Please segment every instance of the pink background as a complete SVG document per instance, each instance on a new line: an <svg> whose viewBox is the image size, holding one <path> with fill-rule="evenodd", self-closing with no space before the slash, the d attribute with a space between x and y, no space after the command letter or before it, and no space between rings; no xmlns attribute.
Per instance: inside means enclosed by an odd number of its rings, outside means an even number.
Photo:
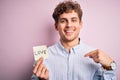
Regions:
<svg viewBox="0 0 120 80"><path fill-rule="evenodd" d="M33 46L46 44L48 46L54 43L59 39L58 34L55 30L54 27L54 21L51 16L54 9L58 2L62 1L60 0L46 0L40 1L42 0L0 0L0 80L29 80L32 73L32 65L34 61L32 49ZM120 51L120 6L120 0L78 0L78 1L81 5L84 13L83 18L83 27L80 35L82 40L94 47L100 48L101 49L113 58L117 63L118 68L117 69L117 76L118 80L120 80L120 69L120 61L119 57Z"/></svg>

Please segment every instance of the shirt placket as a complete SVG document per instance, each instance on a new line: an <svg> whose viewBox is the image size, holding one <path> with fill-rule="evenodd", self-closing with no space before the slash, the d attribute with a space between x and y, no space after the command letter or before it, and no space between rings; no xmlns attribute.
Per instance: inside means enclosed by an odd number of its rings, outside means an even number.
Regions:
<svg viewBox="0 0 120 80"><path fill-rule="evenodd" d="M73 50L71 49L69 54L67 58L67 64L68 68L67 73L67 80L72 80L72 76L73 64Z"/></svg>

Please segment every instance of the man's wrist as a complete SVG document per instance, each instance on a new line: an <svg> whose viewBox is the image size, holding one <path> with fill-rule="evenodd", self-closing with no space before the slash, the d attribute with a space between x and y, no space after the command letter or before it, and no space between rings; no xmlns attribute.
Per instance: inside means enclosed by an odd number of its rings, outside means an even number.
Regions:
<svg viewBox="0 0 120 80"><path fill-rule="evenodd" d="M116 69L116 65L115 61L112 61L109 66L102 66L104 69L109 70L115 70Z"/></svg>

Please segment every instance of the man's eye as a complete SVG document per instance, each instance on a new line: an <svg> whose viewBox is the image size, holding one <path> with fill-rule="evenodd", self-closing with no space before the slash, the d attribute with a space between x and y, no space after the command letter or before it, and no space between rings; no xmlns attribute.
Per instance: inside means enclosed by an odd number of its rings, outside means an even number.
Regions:
<svg viewBox="0 0 120 80"><path fill-rule="evenodd" d="M65 23L66 21L65 20L61 20L60 23Z"/></svg>
<svg viewBox="0 0 120 80"><path fill-rule="evenodd" d="M72 20L72 22L77 22L77 20Z"/></svg>

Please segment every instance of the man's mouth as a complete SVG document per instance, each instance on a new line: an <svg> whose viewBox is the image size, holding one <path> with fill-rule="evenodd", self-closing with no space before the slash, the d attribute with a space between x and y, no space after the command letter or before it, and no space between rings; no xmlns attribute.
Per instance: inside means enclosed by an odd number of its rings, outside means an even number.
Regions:
<svg viewBox="0 0 120 80"><path fill-rule="evenodd" d="M66 33L73 33L75 31L71 30L65 30Z"/></svg>
<svg viewBox="0 0 120 80"><path fill-rule="evenodd" d="M65 33L69 35L73 34L74 32L74 30L65 30Z"/></svg>

